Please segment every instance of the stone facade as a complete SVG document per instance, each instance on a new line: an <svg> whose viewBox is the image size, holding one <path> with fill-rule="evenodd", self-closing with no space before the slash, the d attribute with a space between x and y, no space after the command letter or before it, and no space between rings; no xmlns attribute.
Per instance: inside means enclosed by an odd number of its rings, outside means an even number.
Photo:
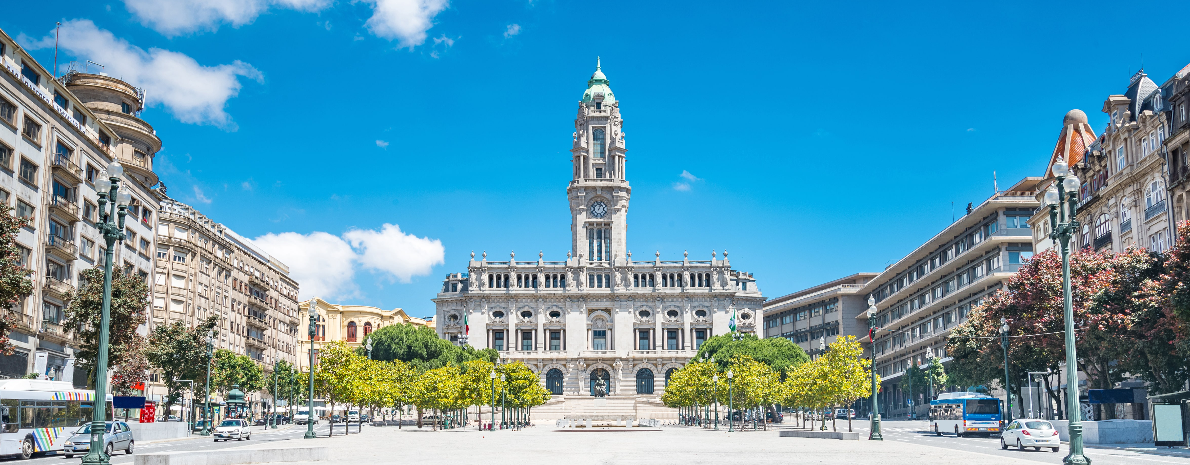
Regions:
<svg viewBox="0 0 1190 465"><path fill-rule="evenodd" d="M528 260L517 260L514 252L505 260L489 260L486 252L470 260L466 272L448 274L435 300L438 335L454 342L497 349L506 361L522 361L538 373L560 412L567 409L558 403L585 403L596 378L607 379L611 398L622 396L627 409L635 402L653 402L663 392L665 373L690 361L701 343L713 335L726 334L733 316L740 331L754 332L764 299L752 275L732 269L725 251L721 258L711 251L709 260L692 260L685 252L681 260L663 260L657 251L652 259L637 261L627 247L626 222L631 191L626 174L626 148L619 103L603 73L597 68L579 104L571 150L573 171L567 190L572 218L572 249L565 260L546 261L542 252Z"/></svg>
<svg viewBox="0 0 1190 465"><path fill-rule="evenodd" d="M1168 163L1167 168L1169 197L1172 201L1170 211L1174 223L1190 220L1190 167L1190 65L1187 65L1162 86L1162 91L1169 102L1166 120L1169 127L1169 135L1164 144L1164 149Z"/></svg>
<svg viewBox="0 0 1190 465"><path fill-rule="evenodd" d="M383 327L395 324L409 324L417 326L429 326L429 322L423 319L408 316L402 309L385 310L370 306L333 304L316 297L299 303L299 338L303 345L299 351L297 366L304 371L309 365L309 356L311 348L308 326L309 310L310 306L314 306L318 315L316 323L316 335L313 342L313 348L317 362L318 351L324 343L342 341L352 348L363 347L365 340L370 333Z"/></svg>
<svg viewBox="0 0 1190 465"><path fill-rule="evenodd" d="M1037 199L1038 187L1044 185L1042 178L1025 178L1005 191L998 192L912 252L867 282L857 294L875 297L877 304L876 324L879 329L873 344L863 341L875 355L875 367L882 380L880 403L883 415L901 415L908 412L907 398L901 385L904 372L911 365L924 366L932 356L940 358L944 364L950 360L945 351L946 337L955 326L965 320L968 312L1015 275L1017 271L1032 255L1032 234L1028 222L1040 204ZM855 317L862 328L868 325L867 312L858 312ZM861 402L857 409L862 415L869 406ZM922 405L924 399L918 399L916 405Z"/></svg>
<svg viewBox="0 0 1190 465"><path fill-rule="evenodd" d="M1081 224L1073 249L1090 248L1097 250L1123 251L1131 247L1162 251L1170 247L1172 238L1168 210L1165 163L1161 148L1167 138L1169 128L1166 120L1168 103L1162 96L1159 87L1142 71L1133 76L1125 93L1107 97L1101 110L1110 118L1106 129L1080 162L1070 167L1083 183L1079 191L1079 210L1076 218Z"/></svg>
<svg viewBox="0 0 1190 465"><path fill-rule="evenodd" d="M868 327L855 320L858 314L867 310L866 294L861 293L865 284L878 275L874 273L857 273L857 274L816 286L781 297L765 301L763 309L763 333L766 338L783 337L795 343L812 357L820 356L826 346L837 338L850 335L859 338L867 338Z"/></svg>
<svg viewBox="0 0 1190 465"><path fill-rule="evenodd" d="M101 266L106 247L93 223L98 219L97 198L93 183L99 171L113 161L119 161L125 168L125 181L121 187L133 195L126 222L127 238L115 253L114 266L146 278L153 267L154 233L157 205L152 187L159 183L151 168L153 158L162 145L151 126L137 117L143 106L143 92L123 81L105 76L71 71L57 78L0 30L0 141L0 202L28 219L30 224L16 235L34 284L33 294L7 313L15 324L10 336L16 351L11 355L0 355L0 377L19 377L31 372L66 381L85 382L86 375L73 370L73 337L63 327L65 297L79 285L78 275L87 268Z"/></svg>

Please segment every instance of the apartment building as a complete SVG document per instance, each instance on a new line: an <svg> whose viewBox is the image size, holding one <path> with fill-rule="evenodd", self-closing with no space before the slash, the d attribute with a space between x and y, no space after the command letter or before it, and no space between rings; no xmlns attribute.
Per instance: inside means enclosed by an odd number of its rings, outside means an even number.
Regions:
<svg viewBox="0 0 1190 465"><path fill-rule="evenodd" d="M1169 194L1168 198L1172 200L1170 211L1173 223L1190 220L1190 157L1190 85L1190 65L1187 65L1174 75L1161 89L1163 94L1169 100L1167 119L1169 134L1163 145L1164 155L1167 160L1167 183Z"/></svg>
<svg viewBox="0 0 1190 465"><path fill-rule="evenodd" d="M1167 118L1169 105L1159 87L1142 71L1133 75L1124 94L1109 95L1101 108L1110 118L1106 128L1081 161L1071 166L1071 171L1083 181L1078 194L1079 210L1076 218L1081 224L1076 244L1072 248L1119 251L1132 247L1163 251L1173 244L1168 213L1166 167L1163 150L1169 131Z"/></svg>
<svg viewBox="0 0 1190 465"><path fill-rule="evenodd" d="M312 347L316 360L322 344L339 341L344 342L353 349L362 347L369 334L385 326L396 324L408 324L433 328L432 322L421 318L411 317L400 308L385 310L370 306L356 305L333 304L316 297L299 303L299 320L301 324L299 339L305 345L299 351L302 355L298 358L297 365L304 371L309 365L309 354ZM316 320L316 333L312 346L310 344L308 312L312 305L318 316Z"/></svg>
<svg viewBox="0 0 1190 465"><path fill-rule="evenodd" d="M868 281L855 295L875 298L878 311L875 317L879 328L874 343L861 339L875 355L875 369L882 378L880 405L883 415L902 415L908 412L907 387L902 387L904 370L913 365L923 367L934 356L946 363L950 360L945 348L947 334L958 324L966 319L968 312L1015 275L1017 271L1032 255L1032 233L1028 221L1040 204L1036 197L1043 180L1037 176L1023 179L1007 190L996 193L913 251ZM867 312L858 311L855 317L860 328L867 328ZM918 399L917 406L925 399Z"/></svg>
<svg viewBox="0 0 1190 465"><path fill-rule="evenodd" d="M299 324L298 283L291 278L285 265L227 227L210 219L189 205L165 196L163 192L157 229L156 263L150 323L155 326L180 321L190 326L210 316L218 316L220 320L216 347L248 356L262 365L266 373L271 373L273 364L279 360L295 363L299 330L305 327Z"/></svg>
<svg viewBox="0 0 1190 465"><path fill-rule="evenodd" d="M820 356L826 346L837 338L850 335L866 339L868 327L855 319L858 314L867 310L866 295L862 293L865 284L878 275L877 273L858 273L783 296L767 300L763 306L763 338L785 338L798 345L812 357Z"/></svg>
<svg viewBox="0 0 1190 465"><path fill-rule="evenodd" d="M127 237L115 252L115 266L146 278L153 263L155 208L153 187L159 183L151 164L162 143L151 126L138 117L144 102L144 92L120 80L102 75L73 72L58 76L38 63L4 31L0 33L0 152L0 202L30 223L16 235L22 250L22 261L35 285L32 294L6 313L15 324L9 336L16 350L10 355L0 355L0 377L19 377L31 372L59 380L85 382L86 374L74 372L74 342L63 326L65 299L79 284L78 275L87 268L101 266L106 247L94 223L98 218L98 199L93 183L101 169L116 160L124 166L126 182L122 185L133 197L126 222Z"/></svg>

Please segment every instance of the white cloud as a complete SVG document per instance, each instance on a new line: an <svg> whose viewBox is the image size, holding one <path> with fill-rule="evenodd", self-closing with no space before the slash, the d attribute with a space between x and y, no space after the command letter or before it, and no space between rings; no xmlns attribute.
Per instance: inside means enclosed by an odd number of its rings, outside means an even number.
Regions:
<svg viewBox="0 0 1190 465"><path fill-rule="evenodd" d="M185 54L151 47L148 52L114 36L111 32L97 28L90 20L73 20L61 24L59 47L80 60L90 60L103 64L108 74L120 78L146 90L146 106L162 105L183 123L212 124L228 130L235 130L235 125L224 109L228 100L237 95L242 86L239 78L244 77L261 82L264 76L251 65L239 61L215 66L204 66ZM54 46L54 38L52 34L34 44L31 48L47 48Z"/></svg>
<svg viewBox="0 0 1190 465"><path fill-rule="evenodd" d="M683 180L672 183L673 190L684 192L690 191L692 188L692 184L702 180L686 170L683 170L679 177Z"/></svg>
<svg viewBox="0 0 1190 465"><path fill-rule="evenodd" d="M357 295L358 290L353 281L357 266L383 274L405 284L414 276L429 274L434 266L444 264L444 248L440 240L406 234L396 224L385 224L378 230L351 230L339 237L325 232L315 232L303 235L295 232L271 233L255 238L253 242L289 267L291 275L299 284L299 298L304 299L312 297L336 298Z"/></svg>
<svg viewBox="0 0 1190 465"><path fill-rule="evenodd" d="M143 24L167 36L174 36L201 30L217 30L219 26L226 23L236 27L250 23L271 7L290 9L312 12L320 11L332 5L332 0L124 0L126 8Z"/></svg>
<svg viewBox="0 0 1190 465"><path fill-rule="evenodd" d="M241 188L246 191L253 191L254 189L253 183L249 180L241 183Z"/></svg>
<svg viewBox="0 0 1190 465"><path fill-rule="evenodd" d="M682 170L684 171L680 174L680 177L689 181L697 181L702 180L686 170Z"/></svg>
<svg viewBox="0 0 1190 465"><path fill-rule="evenodd" d="M977 130L974 128L969 128L965 131L970 132L974 132Z"/></svg>
<svg viewBox="0 0 1190 465"><path fill-rule="evenodd" d="M390 40L398 40L398 48L412 48L424 43L427 37L427 31L434 26L433 20L435 16L449 6L449 0L363 0L374 6L374 15L365 23L369 30L376 36Z"/></svg>
<svg viewBox="0 0 1190 465"><path fill-rule="evenodd" d="M382 140L376 140L376 145L381 148L385 149L390 145L389 142Z"/></svg>
<svg viewBox="0 0 1190 465"><path fill-rule="evenodd" d="M433 39L434 45L445 44L446 48L452 47L456 39L454 39L447 37L444 34L439 37Z"/></svg>
<svg viewBox="0 0 1190 465"><path fill-rule="evenodd" d="M444 248L440 240L419 237L402 232L397 224L384 224L380 231L366 230L352 230L344 234L344 238L359 251L359 261L366 268L391 274L401 282L408 282L412 276L429 274L433 266L444 263Z"/></svg>
<svg viewBox="0 0 1190 465"><path fill-rule="evenodd" d="M193 188L194 192L194 196L197 201L202 203L209 204L212 202L212 199L206 197L202 189L198 185L194 185Z"/></svg>
<svg viewBox="0 0 1190 465"><path fill-rule="evenodd" d="M679 191L685 192L691 190L691 187L689 183L681 182L674 182L673 185L673 189Z"/></svg>
<svg viewBox="0 0 1190 465"><path fill-rule="evenodd" d="M299 285L299 298L303 300L313 297L331 298L344 297L355 294L356 290L353 282L356 254L344 240L337 236L323 232L315 232L305 235L293 232L287 232L278 234L268 234L253 239L254 243L289 267L290 275Z"/></svg>
<svg viewBox="0 0 1190 465"><path fill-rule="evenodd" d="M519 34L521 30L520 24L509 24L507 28L503 35L506 39Z"/></svg>

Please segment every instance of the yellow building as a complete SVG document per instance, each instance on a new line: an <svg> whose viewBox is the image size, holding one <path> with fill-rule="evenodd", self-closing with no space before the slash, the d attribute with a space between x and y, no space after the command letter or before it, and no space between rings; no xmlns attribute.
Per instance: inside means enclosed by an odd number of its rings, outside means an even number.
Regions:
<svg viewBox="0 0 1190 465"><path fill-rule="evenodd" d="M333 304L316 297L299 303L299 337L301 341L297 366L304 371L309 364L310 339L308 327L310 306L314 305L318 316L316 332L313 343L316 358L322 344L329 342L342 341L352 348L362 347L367 336L382 327L395 324L409 324L434 328L433 322L421 318L411 317L400 308L385 310L370 306Z"/></svg>

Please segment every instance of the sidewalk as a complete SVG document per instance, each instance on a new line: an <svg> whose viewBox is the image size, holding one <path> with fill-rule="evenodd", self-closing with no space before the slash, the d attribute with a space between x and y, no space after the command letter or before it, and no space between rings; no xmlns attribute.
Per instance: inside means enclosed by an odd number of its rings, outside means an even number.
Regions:
<svg viewBox="0 0 1190 465"><path fill-rule="evenodd" d="M708 431L697 428L673 427L634 430L621 427L595 431L561 432L550 425L533 427L518 431L477 431L473 428L432 432L427 428L364 427L363 433L310 440L294 439L289 442L295 446L325 446L331 449L331 460L324 462L306 462L310 465L412 463L551 465L560 463L590 465L647 463L654 464L712 464L737 463L786 465L790 463L878 463L882 465L921 465L925 463L962 463L966 465L1037 465L1035 460L1008 458L978 452L941 449L933 446L895 441L877 442L790 438L780 438L777 430L753 432ZM243 449L285 447L282 442L268 444L246 445Z"/></svg>

